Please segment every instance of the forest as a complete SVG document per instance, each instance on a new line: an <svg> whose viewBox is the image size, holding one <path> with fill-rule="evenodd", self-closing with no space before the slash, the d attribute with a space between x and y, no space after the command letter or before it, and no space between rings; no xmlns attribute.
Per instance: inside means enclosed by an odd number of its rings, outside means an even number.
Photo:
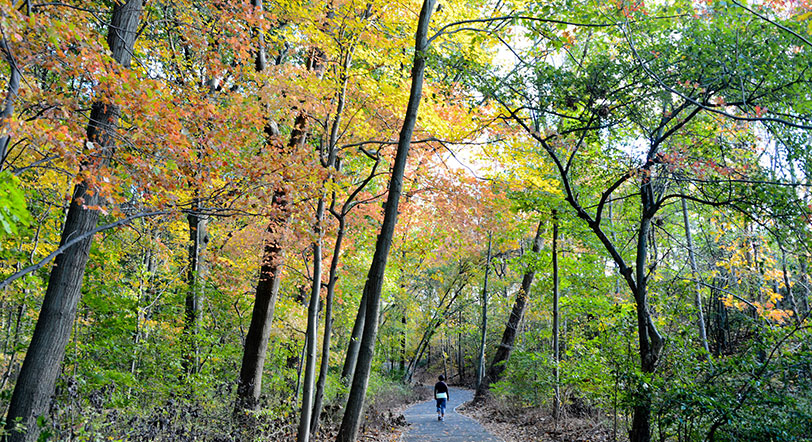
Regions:
<svg viewBox="0 0 812 442"><path fill-rule="evenodd" d="M454 385L476 390L473 407L539 416L549 440L666 441L812 441L812 148L812 4L801 0L0 0L0 441L316 441L397 440L392 407L418 400L419 388L443 374ZM584 439L556 430L588 423L604 436Z"/></svg>

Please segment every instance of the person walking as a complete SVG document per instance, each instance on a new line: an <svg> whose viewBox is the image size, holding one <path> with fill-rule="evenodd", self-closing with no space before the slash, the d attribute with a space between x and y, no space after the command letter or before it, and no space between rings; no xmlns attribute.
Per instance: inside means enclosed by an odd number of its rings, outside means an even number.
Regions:
<svg viewBox="0 0 812 442"><path fill-rule="evenodd" d="M436 400L438 417L438 421L443 421L448 399L450 399L449 394L449 389L445 382L445 376L441 375L439 377L439 382L436 383L434 387L434 396Z"/></svg>

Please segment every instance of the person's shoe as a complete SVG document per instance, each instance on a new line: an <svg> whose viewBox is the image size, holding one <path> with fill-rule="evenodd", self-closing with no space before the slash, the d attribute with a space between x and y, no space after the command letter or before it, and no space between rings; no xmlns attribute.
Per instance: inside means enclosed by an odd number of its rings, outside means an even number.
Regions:
<svg viewBox="0 0 812 442"><path fill-rule="evenodd" d="M442 421L443 419L443 417L438 415L438 421Z"/></svg>

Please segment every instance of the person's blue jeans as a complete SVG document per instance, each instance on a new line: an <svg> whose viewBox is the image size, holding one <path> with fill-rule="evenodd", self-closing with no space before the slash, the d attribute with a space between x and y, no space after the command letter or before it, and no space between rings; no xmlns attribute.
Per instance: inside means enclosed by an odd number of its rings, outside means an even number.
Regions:
<svg viewBox="0 0 812 442"><path fill-rule="evenodd" d="M446 398L442 398L440 399L436 399L437 408L437 412L444 416L446 408L447 403L447 399Z"/></svg>

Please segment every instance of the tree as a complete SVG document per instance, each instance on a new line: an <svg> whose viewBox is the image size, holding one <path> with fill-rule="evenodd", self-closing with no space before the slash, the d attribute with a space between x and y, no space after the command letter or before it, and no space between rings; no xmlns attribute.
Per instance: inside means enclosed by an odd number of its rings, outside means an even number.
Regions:
<svg viewBox="0 0 812 442"><path fill-rule="evenodd" d="M479 354L477 368L477 374L476 385L477 389L482 388L482 384L485 372L485 352L487 331L488 319L488 312L487 308L488 298L488 278L491 262L491 247L492 239L491 234L489 234L488 245L486 257L485 270L481 299L482 304L481 315L481 334Z"/></svg>
<svg viewBox="0 0 812 442"><path fill-rule="evenodd" d="M520 288L518 292L504 330L500 344L482 382L477 385L475 401L482 401L491 384L499 381L512 352L516 338L518 327L524 316L535 274L535 267L532 262L527 264ZM541 250L541 235L543 231L543 221L539 221L532 244L530 256L534 258Z"/></svg>
<svg viewBox="0 0 812 442"><path fill-rule="evenodd" d="M513 81L501 80L494 95L511 119L539 144L557 173L567 205L586 224L611 257L629 289L635 303L640 376L633 393L633 413L630 438L634 441L649 441L651 434L652 393L646 379L656 372L665 343L651 306L649 286L661 259L655 248L659 212L671 201L685 197L701 204L741 208L755 202L745 195L757 187L758 175L742 171L742 182L731 178L730 162L701 147L690 147L691 132L710 129L710 120L732 129L716 133L723 139L735 144L736 134L732 126L746 122L804 127L805 117L766 117L763 109L798 109L785 97L795 94L795 81L806 76L792 67L795 62L782 56L774 76L764 70L778 61L758 54L730 73L728 55L754 46L755 40L739 40L740 31L753 36L749 21L737 21L735 27L721 19L725 6L711 8L720 15L699 13L699 19L676 19L665 26L662 18L647 18L646 4L637 6L617 5L614 23L585 14L582 25L567 19L581 38L566 30L548 40L551 19L539 16L523 16L539 40L531 55L536 63L519 60L518 72L526 66L533 80L525 83L520 76ZM633 196L636 204L628 209L635 226L630 241L635 245L629 253L605 231L603 213L610 201L624 200ZM621 148L637 137L647 140L640 156L624 155ZM562 68L550 66L539 58L562 50L568 60ZM688 174L694 187L684 194L674 190L673 181L683 180L679 172ZM594 160L601 160L600 185L582 180L596 164ZM712 172L678 160L689 156L702 159L698 162L715 168ZM611 46L625 54L630 63L605 55ZM772 29L770 42L795 38ZM681 45L667 38L679 27ZM618 165L609 150L627 158ZM650 6L663 14L670 8ZM711 174L713 178L698 178L701 173ZM611 136L602 140L601 130ZM754 184L747 192L742 188Z"/></svg>
<svg viewBox="0 0 812 442"><path fill-rule="evenodd" d="M337 441L348 442L356 440L372 362L377 329L377 324L384 273L396 222L403 177L422 92L423 81L428 47L427 39L431 15L434 8L434 0L424 0L419 16L415 41L415 51L412 72L412 82L405 116L398 143L398 147L389 184L387 200L384 206L384 220L376 242L375 251L364 289L366 298L364 328L358 357L348 400Z"/></svg>
<svg viewBox="0 0 812 442"><path fill-rule="evenodd" d="M39 435L38 419L47 411L71 332L81 292L81 287L92 239L87 238L58 256L50 274L48 286L36 327L13 393L6 421L6 430L11 431L10 441L36 441ZM125 70L130 65L143 6L142 0L131 0L124 3L115 3L108 28L107 42L113 57ZM75 187L63 228L61 244L94 229L98 221L100 196L86 178ZM115 149L115 135L119 114L118 106L98 100L93 105L87 130L87 143L98 150L100 160L98 165L87 164L88 173L95 167L103 167L108 164ZM17 426L26 430L17 431Z"/></svg>

